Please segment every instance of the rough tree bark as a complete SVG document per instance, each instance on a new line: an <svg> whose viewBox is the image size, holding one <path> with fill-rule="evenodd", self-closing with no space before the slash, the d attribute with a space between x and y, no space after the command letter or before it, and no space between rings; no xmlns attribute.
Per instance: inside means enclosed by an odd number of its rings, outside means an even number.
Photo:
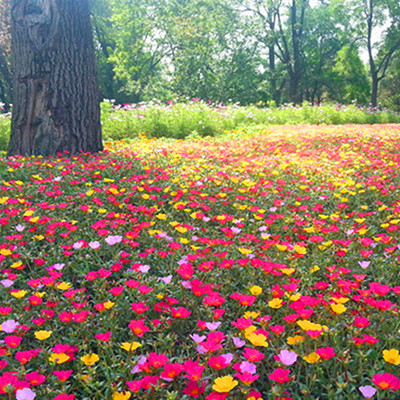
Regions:
<svg viewBox="0 0 400 400"><path fill-rule="evenodd" d="M97 152L102 150L100 114L94 52L88 0L12 0L12 45L14 80L12 131L8 151L8 155L50 155L66 151L73 154L81 152Z"/></svg>

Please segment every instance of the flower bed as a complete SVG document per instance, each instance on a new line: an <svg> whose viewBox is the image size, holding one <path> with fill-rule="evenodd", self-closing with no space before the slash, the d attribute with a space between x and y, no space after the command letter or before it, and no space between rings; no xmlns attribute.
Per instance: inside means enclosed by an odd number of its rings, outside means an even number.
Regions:
<svg viewBox="0 0 400 400"><path fill-rule="evenodd" d="M21 400L40 399L74 400L97 399L315 399L399 398L400 392L399 349L400 241L400 148L399 125L363 126L317 126L273 127L270 132L195 141L138 140L128 145L121 142L108 145L105 154L95 155L0 159L0 398Z"/></svg>

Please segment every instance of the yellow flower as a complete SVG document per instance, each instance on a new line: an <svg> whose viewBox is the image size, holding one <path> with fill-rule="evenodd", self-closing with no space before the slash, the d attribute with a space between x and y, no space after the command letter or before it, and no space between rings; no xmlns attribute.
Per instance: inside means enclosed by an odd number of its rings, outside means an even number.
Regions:
<svg viewBox="0 0 400 400"><path fill-rule="evenodd" d="M124 342L121 344L121 348L125 350L130 352L133 351L142 346L140 343L136 342Z"/></svg>
<svg viewBox="0 0 400 400"><path fill-rule="evenodd" d="M313 352L314 353L311 353L307 356L303 357L304 360L309 363L315 363L319 361L320 357L317 353Z"/></svg>
<svg viewBox="0 0 400 400"><path fill-rule="evenodd" d="M246 339L248 339L253 345L257 347L260 346L264 347L268 347L268 342L266 341L267 337L265 335L261 334L257 334L252 332L252 333L245 334Z"/></svg>
<svg viewBox="0 0 400 400"><path fill-rule="evenodd" d="M167 218L166 214L157 214L156 217L157 219L162 220L166 220Z"/></svg>
<svg viewBox="0 0 400 400"><path fill-rule="evenodd" d="M69 289L72 285L71 283L63 282L59 283L56 287L56 288L64 291Z"/></svg>
<svg viewBox="0 0 400 400"><path fill-rule="evenodd" d="M344 313L347 309L347 307L342 304L330 304L331 308L336 314L340 314Z"/></svg>
<svg viewBox="0 0 400 400"><path fill-rule="evenodd" d="M340 304L344 304L350 300L349 298L345 297L333 297L331 298L335 303Z"/></svg>
<svg viewBox="0 0 400 400"><path fill-rule="evenodd" d="M295 293L297 294L290 295L289 298L290 301L296 301L300 299L301 297L301 293Z"/></svg>
<svg viewBox="0 0 400 400"><path fill-rule="evenodd" d="M295 245L294 247L294 251L298 254L303 255L305 255L307 252L306 248L299 245Z"/></svg>
<svg viewBox="0 0 400 400"><path fill-rule="evenodd" d="M52 353L49 359L50 362L54 362L58 364L61 364L66 362L70 360L71 358L70 356L64 353Z"/></svg>
<svg viewBox="0 0 400 400"><path fill-rule="evenodd" d="M23 263L20 261L13 263L10 267L14 269L18 269L18 268L23 266Z"/></svg>
<svg viewBox="0 0 400 400"><path fill-rule="evenodd" d="M261 314L258 312L252 311L248 311L244 313L244 318L249 319L247 318L255 319Z"/></svg>
<svg viewBox="0 0 400 400"><path fill-rule="evenodd" d="M21 290L17 290L19 291L11 292L11 294L12 296L18 299L19 299L25 296L28 292L29 291Z"/></svg>
<svg viewBox="0 0 400 400"><path fill-rule="evenodd" d="M0 249L0 255L7 256L12 254L12 251L8 249Z"/></svg>
<svg viewBox="0 0 400 400"><path fill-rule="evenodd" d="M388 350L383 350L383 357L385 361L391 364L398 365L400 364L400 358L399 351L395 349L392 349Z"/></svg>
<svg viewBox="0 0 400 400"><path fill-rule="evenodd" d="M127 391L128 392L121 393L117 393L117 392L113 394L112 398L114 399L112 400L126 400L130 399L131 395L131 392Z"/></svg>
<svg viewBox="0 0 400 400"><path fill-rule="evenodd" d="M268 306L271 308L279 309L282 305L283 303L282 299L278 298L274 298L273 300L269 301Z"/></svg>
<svg viewBox="0 0 400 400"><path fill-rule="evenodd" d="M252 251L251 249L243 248L237 248L239 252L243 255L247 255L253 252Z"/></svg>
<svg viewBox="0 0 400 400"><path fill-rule="evenodd" d="M238 381L234 380L232 376L223 376L225 377L220 377L215 379L214 384L212 387L214 391L221 393L227 393L233 389L234 387L238 385Z"/></svg>
<svg viewBox="0 0 400 400"><path fill-rule="evenodd" d="M105 309L109 309L113 307L115 304L115 302L108 301L104 303L103 304L103 305Z"/></svg>
<svg viewBox="0 0 400 400"><path fill-rule="evenodd" d="M297 325L298 325L305 331L311 330L314 331L318 331L322 330L327 331L328 329L328 327L320 325L320 324L313 323L307 320L301 320L297 321Z"/></svg>
<svg viewBox="0 0 400 400"><path fill-rule="evenodd" d="M187 228L183 227L175 227L176 230L180 233L185 233L187 232Z"/></svg>
<svg viewBox="0 0 400 400"><path fill-rule="evenodd" d="M289 275L295 272L296 271L295 268L282 268L281 271L283 274L288 275Z"/></svg>
<svg viewBox="0 0 400 400"><path fill-rule="evenodd" d="M287 339L287 343L290 345L294 345L298 343L301 343L305 341L305 337L300 335L296 335L293 337L288 337Z"/></svg>
<svg viewBox="0 0 400 400"><path fill-rule="evenodd" d="M250 288L250 290L251 294L256 296L262 293L263 289L259 286L255 285Z"/></svg>
<svg viewBox="0 0 400 400"><path fill-rule="evenodd" d="M36 339L40 340L44 340L51 336L52 335L52 331L40 330L42 331L36 331L34 334L36 338Z"/></svg>
<svg viewBox="0 0 400 400"><path fill-rule="evenodd" d="M99 361L99 357L98 355L94 353L91 353L81 357L81 360L85 365L90 366L94 364L98 361Z"/></svg>

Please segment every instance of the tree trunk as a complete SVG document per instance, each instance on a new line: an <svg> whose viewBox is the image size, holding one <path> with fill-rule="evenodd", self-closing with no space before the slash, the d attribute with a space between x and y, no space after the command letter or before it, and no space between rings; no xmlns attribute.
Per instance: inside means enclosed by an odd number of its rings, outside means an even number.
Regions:
<svg viewBox="0 0 400 400"><path fill-rule="evenodd" d="M273 44L268 47L269 57L269 62L270 80L271 90L272 96L276 106L280 106L280 93L277 87L276 68L275 51L275 47Z"/></svg>
<svg viewBox="0 0 400 400"><path fill-rule="evenodd" d="M12 129L8 155L50 155L66 151L73 154L81 152L97 152L102 150L100 115L93 41L90 19L88 0L12 0L12 42L14 81Z"/></svg>
<svg viewBox="0 0 400 400"><path fill-rule="evenodd" d="M371 100L370 102L372 107L377 107L378 101L378 93L379 79L377 75L378 74L372 74L371 79L372 77L371 92Z"/></svg>

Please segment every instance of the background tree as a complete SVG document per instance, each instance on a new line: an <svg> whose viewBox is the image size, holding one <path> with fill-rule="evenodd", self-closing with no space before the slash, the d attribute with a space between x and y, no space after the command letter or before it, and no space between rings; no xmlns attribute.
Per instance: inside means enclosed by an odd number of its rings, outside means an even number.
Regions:
<svg viewBox="0 0 400 400"><path fill-rule="evenodd" d="M383 106L400 113L400 52L397 52L394 56L392 61L387 70L386 77L382 82L380 86L380 102Z"/></svg>
<svg viewBox="0 0 400 400"><path fill-rule="evenodd" d="M4 103L6 112L9 108L9 103L11 102L12 86L12 80L10 68L11 52L10 16L10 0L0 0L0 102Z"/></svg>
<svg viewBox="0 0 400 400"><path fill-rule="evenodd" d="M14 98L11 135L8 154L30 155L34 154L49 155L65 151L72 153L85 152L96 152L102 150L100 115L96 77L96 71L88 0L12 0L12 44L14 79Z"/></svg>
<svg viewBox="0 0 400 400"><path fill-rule="evenodd" d="M396 0L350 0L346 3L346 7L351 14L353 23L357 26L359 34L363 38L368 58L369 71L371 82L371 87L370 102L373 107L377 106L378 102L379 83L386 77L386 73L394 55L400 48L400 3ZM378 35L379 39L375 40Z"/></svg>
<svg viewBox="0 0 400 400"><path fill-rule="evenodd" d="M334 84L334 88L332 88L332 98L342 103L349 104L354 102L358 104L364 105L368 104L370 91L370 85L368 79L367 71L359 55L357 48L354 46L344 46L339 51L334 61L332 80Z"/></svg>
<svg viewBox="0 0 400 400"><path fill-rule="evenodd" d="M114 30L111 19L113 14L108 0L91 0L90 5L92 12L92 22L94 35L97 65L100 97L102 99L116 99L118 96L118 90L120 89L115 78L114 64L110 59L111 54L115 51L116 45L114 38Z"/></svg>

